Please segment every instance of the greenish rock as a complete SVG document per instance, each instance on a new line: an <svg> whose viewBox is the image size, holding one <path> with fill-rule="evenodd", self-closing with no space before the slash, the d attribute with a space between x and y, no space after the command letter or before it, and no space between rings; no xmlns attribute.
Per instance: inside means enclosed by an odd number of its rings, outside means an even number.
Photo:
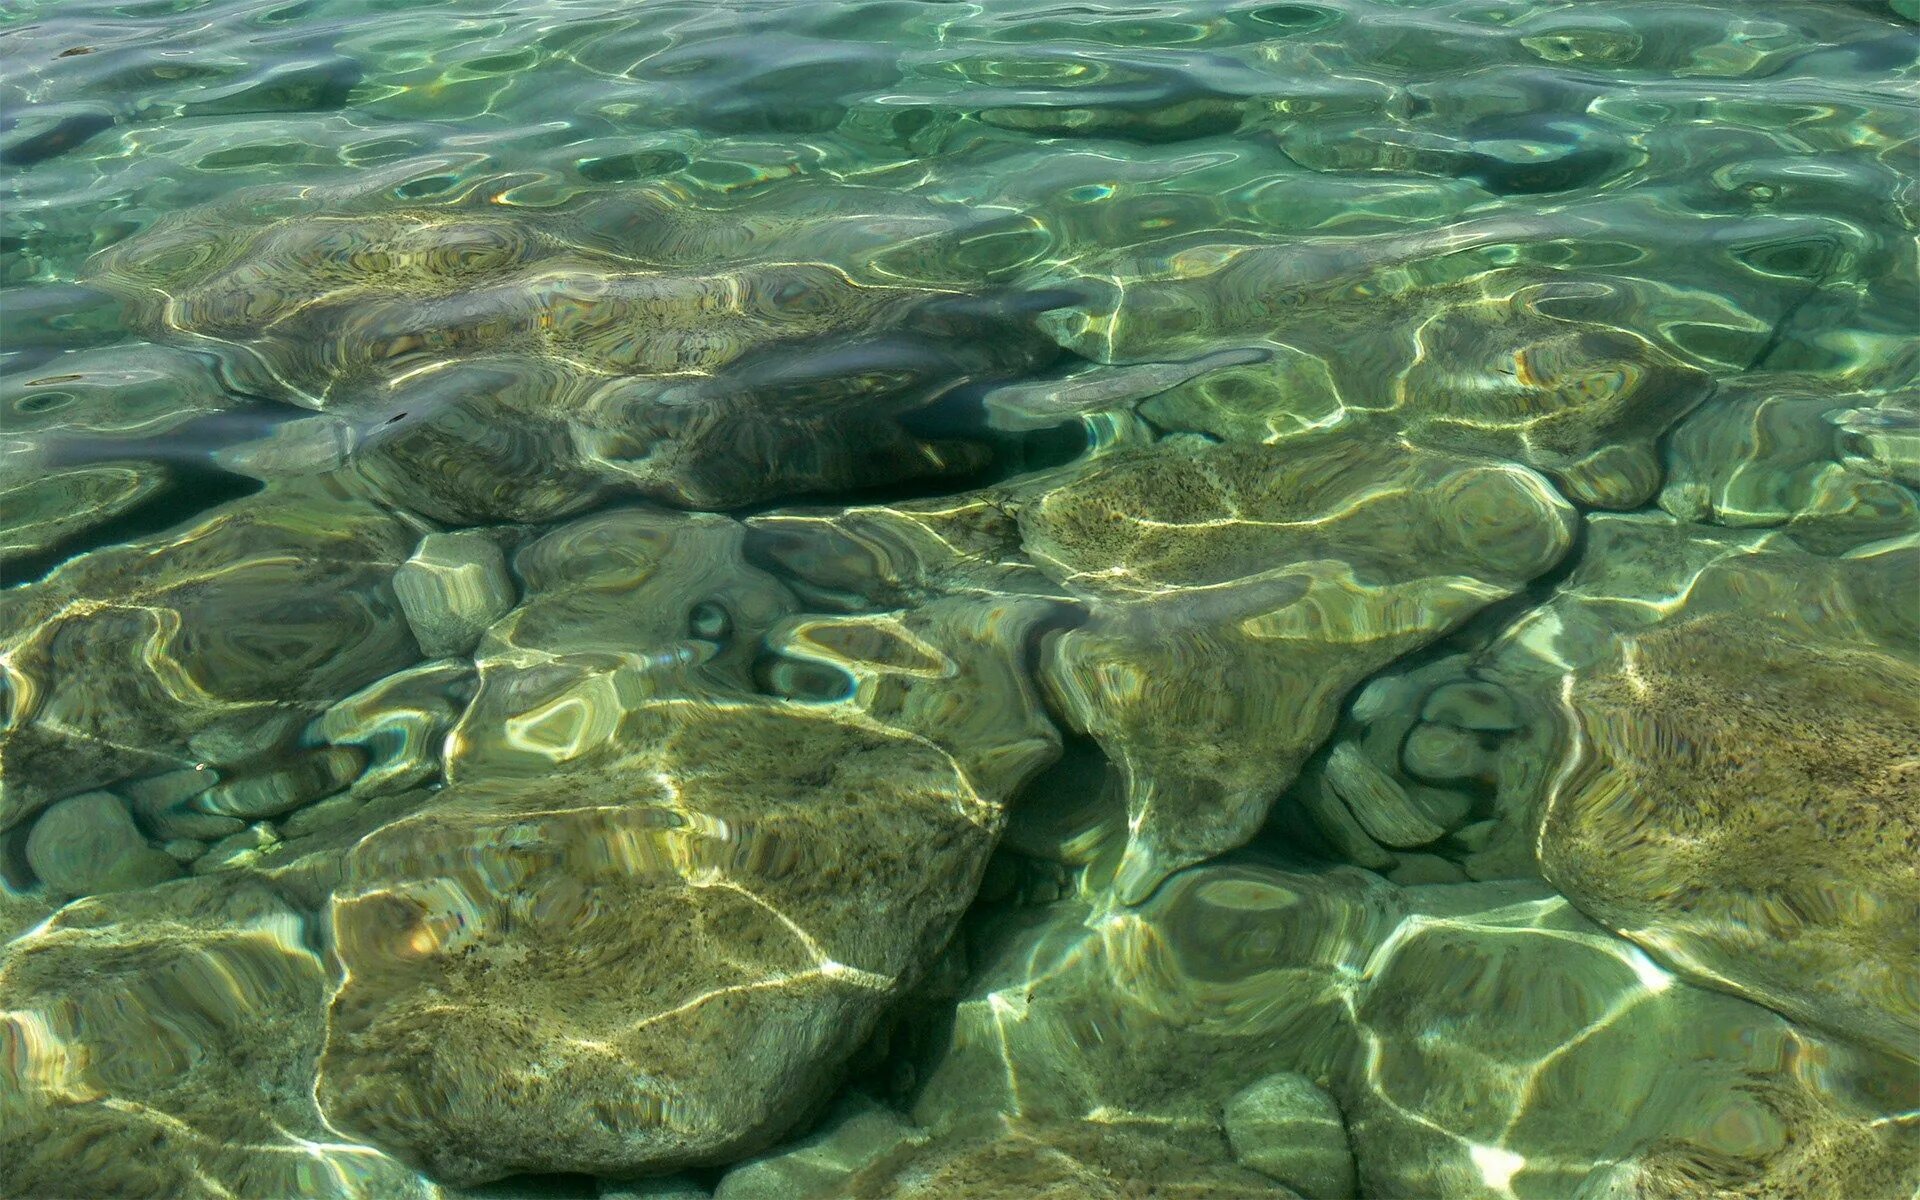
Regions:
<svg viewBox="0 0 1920 1200"><path fill-rule="evenodd" d="M203 875L232 870L252 864L264 853L272 851L281 844L281 837L271 824L261 820L215 842L193 862L191 869L194 875Z"/></svg>
<svg viewBox="0 0 1920 1200"><path fill-rule="evenodd" d="M1672 622L1622 639L1615 659L1579 674L1571 703L1577 733L1571 761L1541 803L1539 851L1548 879L1594 916L1690 976L1734 991L1833 1033L1920 1059L1920 1001L1904 983L1902 965L1920 958L1920 871L1912 852L1920 827L1920 677L1911 645L1897 648L1796 636L1763 619L1725 612Z"/></svg>
<svg viewBox="0 0 1920 1200"><path fill-rule="evenodd" d="M447 786L426 803L399 794L310 835L344 848L344 882L325 885L346 983L335 1000L317 1090L335 1126L428 1163L437 1176L468 1183L516 1172L583 1169L614 1176L730 1162L764 1149L833 1091L840 1067L933 961L977 886L1012 792L1058 753L1058 739L1019 663L1044 603L955 602L896 612L793 616L790 592L743 557L743 526L729 518L634 508L579 519L527 544L515 558L524 598L482 638L478 690L448 738ZM815 691L800 686L811 671L842 681ZM303 851L290 841L271 861L294 863ZM934 846L943 870L924 870ZM758 688L799 688L793 699Z"/></svg>
<svg viewBox="0 0 1920 1200"><path fill-rule="evenodd" d="M1468 730L1502 733L1522 728L1524 724L1517 711L1513 696L1497 685L1475 680L1465 680L1436 687L1427 697L1420 711L1422 721Z"/></svg>
<svg viewBox="0 0 1920 1200"><path fill-rule="evenodd" d="M1225 1107L1223 1125L1237 1161L1291 1187L1309 1200L1347 1200L1355 1194L1355 1168L1340 1110L1333 1097L1307 1077L1296 1073L1279 1073L1262 1079L1234 1096Z"/></svg>
<svg viewBox="0 0 1920 1200"><path fill-rule="evenodd" d="M1388 847L1407 848L1429 844L1449 831L1413 800L1406 788L1361 753L1351 743L1336 744L1325 763L1326 782L1372 838Z"/></svg>
<svg viewBox="0 0 1920 1200"><path fill-rule="evenodd" d="M444 741L472 696L477 674L471 661L447 658L423 663L380 679L332 706L313 723L314 733L331 744L360 746L369 761L365 770L350 782L356 797L392 794L433 783L444 774Z"/></svg>
<svg viewBox="0 0 1920 1200"><path fill-rule="evenodd" d="M714 1200L798 1200L802 1197L847 1195L848 1179L884 1156L898 1152L902 1143L915 1139L914 1126L895 1113L856 1094L839 1105L821 1132L773 1155L730 1168L713 1194Z"/></svg>
<svg viewBox="0 0 1920 1200"><path fill-rule="evenodd" d="M354 747L339 746L303 753L278 761L272 769L224 780L198 796L192 804L209 813L251 821L278 816L343 790L360 775L366 760L364 753Z"/></svg>
<svg viewBox="0 0 1920 1200"><path fill-rule="evenodd" d="M326 1033L326 1002L335 980L308 937L310 919L256 880L232 873L74 903L0 949L0 1038L13 1049L0 1095L0 1190L9 1195L301 1195L333 1200L439 1200L440 1188L374 1146L344 1142L322 1117L309 1086Z"/></svg>
<svg viewBox="0 0 1920 1200"><path fill-rule="evenodd" d="M1018 519L1028 557L1090 608L1087 623L1049 637L1041 673L1051 699L1076 729L1096 739L1125 775L1130 840L1115 885L1123 899L1137 901L1171 870L1243 843L1333 725L1347 689L1551 567L1570 545L1573 514L1541 477L1518 467L1382 445L1365 438L1332 435L1279 447L1166 443L1095 457L1035 486ZM1446 831L1395 834L1420 844Z"/></svg>
<svg viewBox="0 0 1920 1200"><path fill-rule="evenodd" d="M160 848L170 857L184 866L188 866L206 853L209 847L205 841L189 838L173 838L163 842Z"/></svg>
<svg viewBox="0 0 1920 1200"><path fill-rule="evenodd" d="M165 534L90 551L65 563L42 580L0 593L0 645L8 657L14 708L0 738L0 826L17 824L54 797L52 787L73 791L214 762L237 761L277 748L328 705L372 680L417 661L419 655L390 588L391 574L416 540L402 521L370 504L317 486L269 490L220 506Z"/></svg>
<svg viewBox="0 0 1920 1200"><path fill-rule="evenodd" d="M1898 410L1847 406L1864 398L1836 396L1826 379L1760 375L1734 383L1711 405L1699 409L1674 431L1667 448L1671 478L1660 496L1660 506L1680 519L1745 528L1778 527L1815 552L1840 553L1862 544L1920 531L1920 498L1901 478L1896 442L1903 422Z"/></svg>
<svg viewBox="0 0 1920 1200"><path fill-rule="evenodd" d="M1395 865L1386 874L1390 881L1405 887L1439 884L1467 883L1469 877L1454 861L1436 854L1418 853L1402 853L1395 856Z"/></svg>
<svg viewBox="0 0 1920 1200"><path fill-rule="evenodd" d="M47 471L9 446L6 469L0 471L0 563L8 563L39 554L74 536L107 523L151 498L171 483L172 475L163 464L123 460Z"/></svg>
<svg viewBox="0 0 1920 1200"><path fill-rule="evenodd" d="M1492 755L1476 733L1456 727L1428 722L1409 732L1401 750L1402 765L1413 775L1435 782L1454 782L1481 779L1491 775Z"/></svg>
<svg viewBox="0 0 1920 1200"><path fill-rule="evenodd" d="M91 792L61 800L39 815L24 846L27 862L39 879L54 891L71 895L86 895L147 887L177 877L181 870L173 858L161 850L153 848L134 823L124 801L108 792Z"/></svg>
<svg viewBox="0 0 1920 1200"><path fill-rule="evenodd" d="M290 750L305 725L308 714L296 707L238 712L217 718L188 737L186 747L196 761L194 766L227 769L252 764Z"/></svg>
<svg viewBox="0 0 1920 1200"><path fill-rule="evenodd" d="M228 471L266 481L331 472L344 466L360 438L354 425L328 413L283 421L260 438L224 447L214 452L213 461Z"/></svg>
<svg viewBox="0 0 1920 1200"><path fill-rule="evenodd" d="M1181 1133L1096 1119L984 1119L942 1134L920 1130L881 1109L857 1108L836 1117L822 1133L769 1157L737 1167L722 1178L714 1200L1124 1200L1143 1195L1194 1195L1230 1200L1300 1200L1294 1192L1257 1173L1231 1163L1218 1136L1186 1138Z"/></svg>
<svg viewBox="0 0 1920 1200"><path fill-rule="evenodd" d="M1531 861L1590 916L1637 942L1669 969L1776 1009L1833 1035L1913 1058L1920 1013L1891 964L1917 952L1907 931L1920 907L1911 854L1915 789L1905 764L1920 733L1920 636L1911 613L1888 603L1920 569L1920 553L1911 542L1878 542L1837 557L1810 553L1785 531L1737 531L1652 514L1594 519L1585 557L1548 602L1515 622L1480 657L1474 671L1522 695L1533 719L1501 759L1493 833L1464 864L1472 875Z"/></svg>
<svg viewBox="0 0 1920 1200"><path fill-rule="evenodd" d="M1553 895L1495 884L1410 889L1408 897L1431 914L1411 916L1378 951L1353 1010L1370 1050L1334 1085L1348 1119L1364 1195L1426 1195L1553 1200L1629 1175L1640 1197L1700 1196L1703 1181L1718 1195L1841 1197L1904 1194L1917 1184L1914 1134L1873 1116L1914 1093L1912 1075L1898 1060L1812 1037L1765 1008L1683 983L1655 965L1638 948L1607 935ZM1782 1067L1783 1057L1814 1053L1828 1066L1812 1077ZM1657 1042L1675 1052L1651 1059L1637 1049ZM1529 1020L1510 1019L1517 1005Z"/></svg>
<svg viewBox="0 0 1920 1200"><path fill-rule="evenodd" d="M1799 1028L1768 1008L1684 981L1537 882L1398 887L1352 867L1296 873L1242 860L1179 872L1138 908L1099 910L1078 899L998 917L974 934L987 949L943 1045L936 1048L913 1114L934 1144L991 1120L1035 1125L1080 1114L1128 1113L1122 1128L1149 1128L1166 1139L1233 1139L1235 1097L1280 1072L1325 1081L1349 1132L1360 1195L1446 1195L1488 1200L1558 1200L1629 1177L1641 1196L1683 1200L1707 1178L1717 1194L1772 1197L1902 1195L1918 1184L1915 1133L1896 1117L1919 1095L1907 1061ZM1652 1059L1636 1049L1656 1042L1676 1052ZM1806 1055L1823 1064L1815 1073L1792 1067Z"/></svg>
<svg viewBox="0 0 1920 1200"><path fill-rule="evenodd" d="M423 654L432 660L471 653L486 627L513 607L517 596L499 545L485 533L473 531L428 534L396 572L392 587Z"/></svg>
<svg viewBox="0 0 1920 1200"><path fill-rule="evenodd" d="M991 390L981 398L992 427L1015 431L1045 428L1097 412L1131 406L1221 369L1264 362L1271 356L1265 349L1250 348L1218 351L1187 362L1092 368L1063 380L1007 385Z"/></svg>

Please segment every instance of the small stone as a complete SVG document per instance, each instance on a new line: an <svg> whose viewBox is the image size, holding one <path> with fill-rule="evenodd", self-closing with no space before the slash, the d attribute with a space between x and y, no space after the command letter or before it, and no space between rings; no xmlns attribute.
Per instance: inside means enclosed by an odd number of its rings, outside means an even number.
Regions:
<svg viewBox="0 0 1920 1200"><path fill-rule="evenodd" d="M442 752L447 735L473 694L475 667L469 659L445 659L425 662L380 679L332 706L313 724L316 735L329 743L358 745L368 753L369 765L351 785L356 796L366 797L392 794L428 784L443 773Z"/></svg>
<svg viewBox="0 0 1920 1200"><path fill-rule="evenodd" d="M1475 680L1449 683L1435 689L1427 698L1421 712L1422 721L1451 725L1463 729L1502 732L1519 729L1523 725L1511 694L1497 685Z"/></svg>
<svg viewBox="0 0 1920 1200"><path fill-rule="evenodd" d="M1236 1160L1315 1200L1346 1200L1354 1195L1357 1186L1355 1166L1341 1112L1331 1095L1303 1075L1281 1072L1262 1079L1234 1097L1226 1106L1224 1126Z"/></svg>
<svg viewBox="0 0 1920 1200"><path fill-rule="evenodd" d="M1450 782L1488 778L1493 769L1493 754L1481 744L1480 735L1471 730L1450 725L1427 723L1414 727L1401 747L1401 763L1414 776L1438 782Z"/></svg>
<svg viewBox="0 0 1920 1200"><path fill-rule="evenodd" d="M856 1093L840 1103L839 1110L823 1130L780 1152L733 1167L721 1180L714 1194L715 1200L792 1200L796 1197L847 1195L846 1179L886 1153L913 1139L916 1130L896 1114Z"/></svg>
<svg viewBox="0 0 1920 1200"><path fill-rule="evenodd" d="M1345 802L1355 819L1371 837L1383 845L1398 848L1426 845L1448 832L1415 804L1402 785L1350 743L1340 743L1328 757L1325 776L1333 791Z"/></svg>
<svg viewBox="0 0 1920 1200"><path fill-rule="evenodd" d="M280 837L269 824L260 821L212 845L203 856L194 862L191 869L194 875L203 875L243 866L257 858L260 852L280 844Z"/></svg>
<svg viewBox="0 0 1920 1200"><path fill-rule="evenodd" d="M213 460L224 470L262 480L322 473L336 469L344 462L357 441L352 425L338 416L321 414L283 422L263 437L214 451Z"/></svg>
<svg viewBox="0 0 1920 1200"><path fill-rule="evenodd" d="M26 855L30 867L49 888L68 894L88 895L150 886L177 877L182 871L175 859L148 844L121 798L106 792L89 792L60 801L43 812L27 838Z"/></svg>
<svg viewBox="0 0 1920 1200"><path fill-rule="evenodd" d="M237 831L245 824L233 818L196 811L189 805L192 800L218 783L221 777L216 770L187 768L115 785L120 794L131 803L133 815L157 838L215 839Z"/></svg>
<svg viewBox="0 0 1920 1200"><path fill-rule="evenodd" d="M198 798L197 804L203 811L250 820L280 815L346 788L360 773L366 761L364 753L352 746L336 746L304 754L277 769L221 783Z"/></svg>
<svg viewBox="0 0 1920 1200"><path fill-rule="evenodd" d="M294 811L279 825L282 835L289 838L303 836L347 819L362 807L362 798L348 792L343 792Z"/></svg>
<svg viewBox="0 0 1920 1200"><path fill-rule="evenodd" d="M494 541L478 531L426 534L411 558L397 569L393 582L394 590L423 654L430 659L470 654L485 629L512 608L516 598L503 553Z"/></svg>
<svg viewBox="0 0 1920 1200"><path fill-rule="evenodd" d="M1467 824L1453 831L1449 836L1449 840L1460 849L1470 853L1478 853L1484 851L1490 844L1495 833L1499 827L1499 821L1495 819L1486 819Z"/></svg>
<svg viewBox="0 0 1920 1200"><path fill-rule="evenodd" d="M186 744L199 762L221 766L241 764L271 753L293 741L308 721L309 714L297 711L277 710L261 714L249 712L225 718L191 736Z"/></svg>
<svg viewBox="0 0 1920 1200"><path fill-rule="evenodd" d="M173 838L162 844L161 850L176 861L185 864L189 864L205 854L208 848L208 843L192 838Z"/></svg>
<svg viewBox="0 0 1920 1200"><path fill-rule="evenodd" d="M1404 887L1434 884L1451 884L1467 882L1469 877L1458 865L1440 856L1422 853L1404 853L1399 855L1397 865L1386 874L1389 880Z"/></svg>

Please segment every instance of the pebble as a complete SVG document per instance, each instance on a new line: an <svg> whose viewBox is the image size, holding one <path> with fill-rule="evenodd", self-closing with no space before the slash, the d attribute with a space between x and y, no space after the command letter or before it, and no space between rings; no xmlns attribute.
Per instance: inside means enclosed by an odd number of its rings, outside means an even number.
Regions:
<svg viewBox="0 0 1920 1200"><path fill-rule="evenodd" d="M204 875L241 866L253 860L260 851L279 844L279 837L270 824L262 822L248 826L210 846L205 854L193 863L191 869L194 875Z"/></svg>
<svg viewBox="0 0 1920 1200"><path fill-rule="evenodd" d="M1503 687L1482 681L1466 680L1445 684L1435 689L1427 698L1420 713L1423 721L1455 726L1462 729L1501 732L1516 730L1523 726L1514 699Z"/></svg>
<svg viewBox="0 0 1920 1200"><path fill-rule="evenodd" d="M485 629L512 608L516 598L503 553L494 541L479 531L426 534L409 560L398 568L393 581L395 593L423 654L430 659L471 654Z"/></svg>
<svg viewBox="0 0 1920 1200"><path fill-rule="evenodd" d="M37 876L52 890L73 895L89 895L151 886L179 876L182 868L170 855L149 845L122 799L108 792L91 792L63 799L43 812L27 837L26 859Z"/></svg>
<svg viewBox="0 0 1920 1200"><path fill-rule="evenodd" d="M1448 724L1426 723L1415 727L1408 735L1401 748L1401 764L1413 776L1434 781L1449 782L1490 778L1494 768L1493 754L1480 743L1481 733Z"/></svg>
<svg viewBox="0 0 1920 1200"><path fill-rule="evenodd" d="M1326 766L1326 781L1346 805L1359 825L1376 841L1388 847L1401 848L1428 844L1448 832L1415 804L1402 785L1350 743L1340 743L1329 756Z"/></svg>
<svg viewBox="0 0 1920 1200"><path fill-rule="evenodd" d="M1440 856L1422 853L1404 853L1397 856L1398 860L1394 868L1387 873L1387 878L1394 883L1407 887L1435 884L1450 884L1468 882L1468 876L1458 865Z"/></svg>
<svg viewBox="0 0 1920 1200"><path fill-rule="evenodd" d="M344 789L358 776L366 761L364 753L354 746L336 746L303 754L274 769L222 783L204 793L196 803L205 811L250 821L277 816Z"/></svg>
<svg viewBox="0 0 1920 1200"><path fill-rule="evenodd" d="M1234 1097L1226 1106L1224 1126L1236 1160L1294 1189L1309 1200L1349 1200L1357 1191L1356 1170L1341 1112L1331 1095L1302 1074L1284 1072L1263 1078Z"/></svg>

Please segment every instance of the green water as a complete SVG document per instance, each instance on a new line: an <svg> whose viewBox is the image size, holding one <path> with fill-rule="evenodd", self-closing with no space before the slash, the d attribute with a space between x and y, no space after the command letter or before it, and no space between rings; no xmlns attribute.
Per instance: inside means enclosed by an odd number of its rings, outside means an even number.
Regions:
<svg viewBox="0 0 1920 1200"><path fill-rule="evenodd" d="M1322 0L1316 3L546 2L11 2L0 20L0 1194L9 1197L604 1197L624 1200L1891 1199L1920 1195L1920 106L1911 0Z"/></svg>

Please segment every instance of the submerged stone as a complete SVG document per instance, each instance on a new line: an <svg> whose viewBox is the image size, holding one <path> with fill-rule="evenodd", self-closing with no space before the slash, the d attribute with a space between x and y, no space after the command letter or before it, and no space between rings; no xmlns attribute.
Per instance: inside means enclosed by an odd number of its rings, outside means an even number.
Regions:
<svg viewBox="0 0 1920 1200"><path fill-rule="evenodd" d="M152 847L134 823L123 800L106 792L91 792L61 800L40 815L25 843L26 860L40 880L55 891L69 895L85 895L147 887L178 876L180 867L163 851Z"/></svg>
<svg viewBox="0 0 1920 1200"><path fill-rule="evenodd" d="M58 794L191 767L214 755L223 765L277 749L310 717L358 686L419 658L388 582L413 541L404 523L379 509L325 490L269 491L226 504L169 533L88 552L43 579L0 596L0 645L7 653L13 702L0 738L0 825L12 825Z"/></svg>
<svg viewBox="0 0 1920 1200"><path fill-rule="evenodd" d="M1290 1071L1324 1083L1334 1099L1314 1102L1317 1157L1286 1160L1358 1167L1358 1194L1561 1200L1628 1174L1649 1198L1683 1200L1707 1179L1718 1194L1826 1198L1903 1193L1916 1185L1914 1132L1895 1116L1917 1096L1905 1061L1804 1032L1766 1008L1682 981L1536 883L1397 887L1350 867L1303 874L1243 862L1181 871L1138 909L1101 912L1077 900L1012 915L979 931L989 950L917 1099L915 1118L937 1138L975 1127L994 1112L1007 1121L1110 1120L1115 1112L1179 1145L1228 1138L1245 1162L1251 1112L1272 1110L1245 1097ZM1353 1159L1336 1154L1342 1112L1351 1137ZM1676 1050L1654 1059L1636 1050L1653 1042ZM1321 1195L1290 1174L1282 1178L1303 1195Z"/></svg>
<svg viewBox="0 0 1920 1200"><path fill-rule="evenodd" d="M1868 542L1920 532L1920 501L1891 455L1900 422L1892 409L1844 409L1848 397L1835 396L1826 380L1760 375L1733 382L1713 405L1698 410L1675 431L1667 450L1672 476L1659 497L1661 507L1681 519L1743 528L1778 527L1815 552L1838 553ZM1847 412L1878 414L1848 418Z"/></svg>
<svg viewBox="0 0 1920 1200"><path fill-rule="evenodd" d="M1333 726L1345 691L1377 668L1431 640L1553 565L1571 544L1572 513L1543 479L1521 468L1331 436L1280 448L1164 442L1150 449L1116 452L1065 472L1019 511L1025 549L1037 564L1090 606L1087 624L1050 637L1042 674L1054 700L1077 728L1098 740L1125 774L1130 845L1116 885L1123 899L1136 901L1172 870L1247 841L1273 802ZM1446 831L1414 834L1410 829L1391 835L1418 845Z"/></svg>
<svg viewBox="0 0 1920 1200"><path fill-rule="evenodd" d="M1556 779L1541 808L1539 845L1546 876L1588 912L1690 976L1731 990L1836 1034L1920 1058L1920 999L1905 982L1906 965L1920 958L1920 869L1912 850L1920 838L1920 675L1911 656L1868 644L1801 640L1761 619L1728 614L1678 621L1622 639L1614 659L1580 675L1570 693L1577 738L1572 765Z"/></svg>
<svg viewBox="0 0 1920 1200"><path fill-rule="evenodd" d="M495 540L478 531L428 534L395 573L393 589L424 656L434 659L470 653L488 625L511 609L516 598L503 553Z"/></svg>
<svg viewBox="0 0 1920 1200"><path fill-rule="evenodd" d="M1299 1073L1278 1073L1261 1080L1234 1096L1225 1107L1224 1128L1237 1160L1295 1189L1310 1200L1341 1200L1354 1195L1355 1181L1353 1158L1338 1105L1326 1091Z"/></svg>
<svg viewBox="0 0 1920 1200"><path fill-rule="evenodd" d="M11 1195L303 1195L335 1200L438 1200L440 1189L375 1147L343 1141L316 1108L310 1084L325 1035L325 1002L334 980L307 940L305 917L259 883L228 875L72 904L43 925L0 948L0 1042L7 1050L6 1086L0 1088L0 1189Z"/></svg>

